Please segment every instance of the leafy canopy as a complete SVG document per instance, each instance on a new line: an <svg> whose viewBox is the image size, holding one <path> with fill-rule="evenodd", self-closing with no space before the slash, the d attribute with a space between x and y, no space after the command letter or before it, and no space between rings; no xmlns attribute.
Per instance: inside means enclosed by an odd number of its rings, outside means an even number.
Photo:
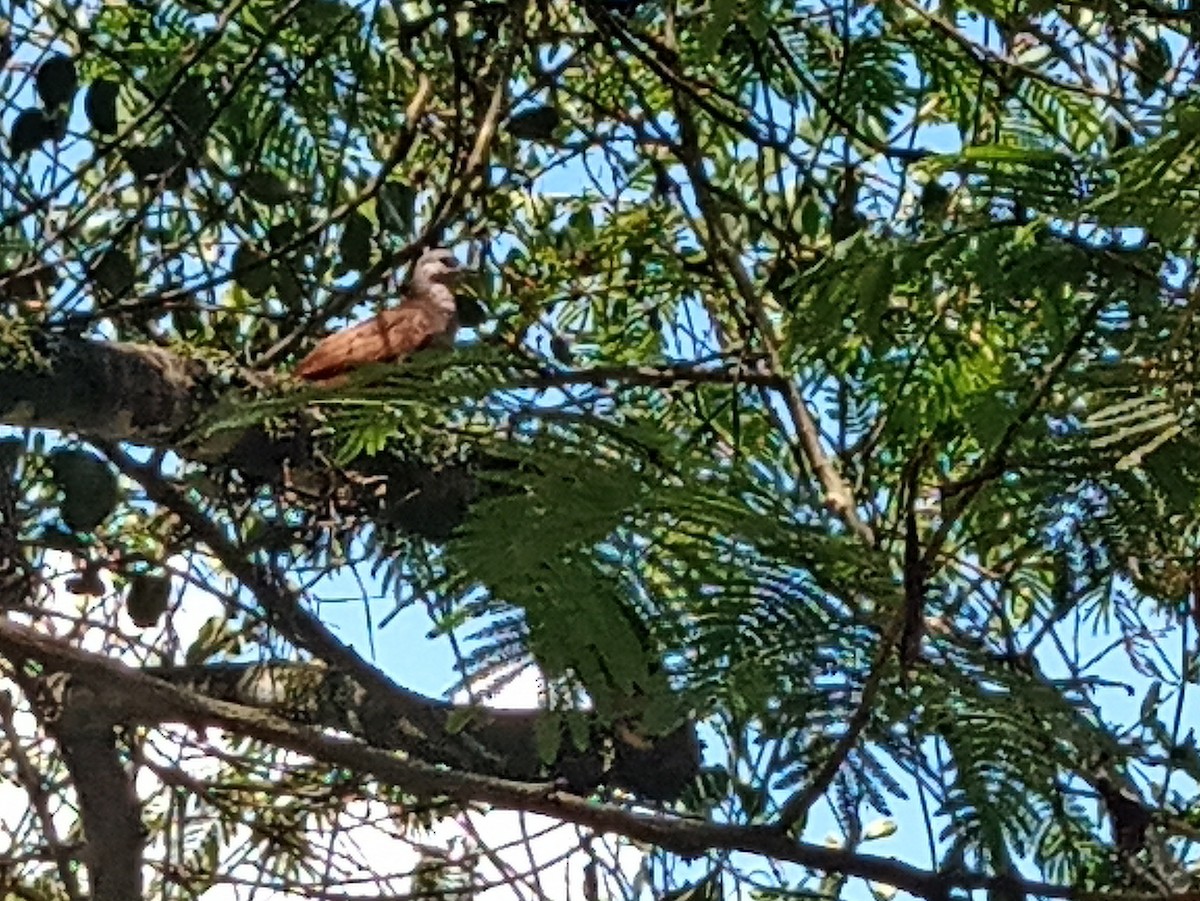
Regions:
<svg viewBox="0 0 1200 901"><path fill-rule="evenodd" d="M238 3L13 4L2 52L7 147L0 256L0 370L20 374L48 364L44 333L162 348L209 373L203 408L163 441L150 479L110 444L101 446L125 475L68 434L13 430L0 460L10 475L0 553L43 564L66 550L92 627L141 660L316 659L246 573L289 573L314 611L326 576L349 570L388 594L387 616L422 605L455 652L461 681L486 695L535 662L556 716L536 736L544 762L587 738L577 711L585 698L602 722L652 741L687 722L702 723L708 769L676 811L737 825L772 824L804 840L831 822L846 853L887 832L869 820L892 815L942 886L1067 895L1076 890L1185 891L1193 861L1200 762L1187 693L1196 680L1198 454L1194 397L1199 110L1185 87L1194 79L1196 13L1171 3L926 2L818 3L635 0L433 3L243 0ZM396 291L396 271L431 243L458 247L483 269L463 303L463 349L367 370L336 389L298 388L284 374L322 331L364 316ZM250 477L229 450L251 428L286 437L302 426L329 471L408 473L450 525L420 535L388 515L408 500L347 501L328 486ZM250 826L282 886L321 885L311 830L344 813L336 768L289 768L278 810ZM654 890L842 893L852 867L780 867L767 877L731 843L690 869L645 864ZM183 837L156 847L188 867L155 875L166 894L234 878L229 836L254 802L187 794ZM129 628L165 621L208 591L226 610L193 636ZM281 750L239 744L219 766L222 779L259 780ZM411 653L426 639L384 626L376 660ZM166 835L169 783L148 804L151 836ZM362 776L353 791L378 800L403 796ZM16 395L0 400L6 423L32 421ZM202 537L197 512L225 543ZM1111 685L1141 702L1112 702Z"/></svg>

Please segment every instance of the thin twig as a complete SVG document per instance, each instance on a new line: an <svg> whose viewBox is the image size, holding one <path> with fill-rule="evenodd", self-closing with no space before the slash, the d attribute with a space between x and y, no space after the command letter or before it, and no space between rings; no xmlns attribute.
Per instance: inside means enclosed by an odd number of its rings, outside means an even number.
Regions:
<svg viewBox="0 0 1200 901"><path fill-rule="evenodd" d="M708 384L729 385L753 385L783 390L787 380L771 372L749 371L739 367L717 368L703 368L685 365L660 367L646 366L623 367L619 366L597 367L579 370L550 371L527 379L521 379L514 387L533 389L542 389L575 385L589 385L598 386L610 383L656 387Z"/></svg>
<svg viewBox="0 0 1200 901"><path fill-rule="evenodd" d="M887 661L902 633L905 620L903 609L894 615L878 646L867 678L863 684L860 700L842 735L821 768L804 789L787 800L781 809L774 827L786 833L807 814L810 808L827 790L869 722L874 711L874 702L887 671Z"/></svg>
<svg viewBox="0 0 1200 901"><path fill-rule="evenodd" d="M290 244L299 246L315 237L329 225L340 221L352 212L378 195L397 164L408 155L419 134L418 122L422 118L432 96L432 82L423 72L418 79L417 89L406 109L404 126L400 130L380 170L359 195L335 208L329 215L295 238ZM256 359L256 368L265 369L289 353L319 324L353 306L365 288L378 282L387 271L415 257L426 240L426 233L422 234L418 239L396 254L389 254L362 273L356 285L323 310L320 319L308 319Z"/></svg>
<svg viewBox="0 0 1200 901"><path fill-rule="evenodd" d="M819 429L795 381L784 376L787 371L780 348L780 341L719 213L713 204L709 181L700 156L696 126L686 100L676 94L676 109L680 124L681 142L678 153L691 180L708 232L708 252L723 263L733 280L738 293L753 319L773 372L781 379L780 389L799 442L798 462L810 468L822 487L826 505L856 535L868 546L875 546L874 532L858 514L852 489L842 477L822 447Z"/></svg>

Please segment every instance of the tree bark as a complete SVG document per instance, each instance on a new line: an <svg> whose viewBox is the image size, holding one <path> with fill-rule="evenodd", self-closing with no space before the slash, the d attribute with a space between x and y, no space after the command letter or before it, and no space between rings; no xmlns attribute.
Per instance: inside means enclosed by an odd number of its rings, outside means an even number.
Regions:
<svg viewBox="0 0 1200 901"><path fill-rule="evenodd" d="M155 346L90 341L33 331L12 322L0 322L0 421L10 425L54 429L93 438L154 446L171 445L193 420L203 400L207 372L202 365Z"/></svg>
<svg viewBox="0 0 1200 901"><path fill-rule="evenodd" d="M464 518L478 488L472 467L460 461L431 461L424 465L383 452L354 461L337 472L321 461L310 425L298 417L291 430L277 431L254 426L207 440L198 437L201 416L235 391L251 391L256 383L276 381L272 378L231 368L218 372L216 367L152 345L94 341L36 331L13 321L0 321L0 424L57 430L98 441L141 445L176 453L185 459L234 468L255 481L278 485L305 485L315 506L328 510L328 498L338 496L381 523L436 541L445 541Z"/></svg>

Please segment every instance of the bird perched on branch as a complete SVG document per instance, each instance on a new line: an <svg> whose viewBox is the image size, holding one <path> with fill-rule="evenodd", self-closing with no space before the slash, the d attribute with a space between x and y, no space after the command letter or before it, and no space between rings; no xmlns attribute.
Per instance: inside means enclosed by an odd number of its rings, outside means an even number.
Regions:
<svg viewBox="0 0 1200 901"><path fill-rule="evenodd" d="M300 362L295 371L295 376L311 382L330 383L365 365L396 361L427 348L451 348L458 328L458 317L454 287L465 270L449 249L435 248L424 252L415 264L410 282L399 305L364 322L326 337Z"/></svg>

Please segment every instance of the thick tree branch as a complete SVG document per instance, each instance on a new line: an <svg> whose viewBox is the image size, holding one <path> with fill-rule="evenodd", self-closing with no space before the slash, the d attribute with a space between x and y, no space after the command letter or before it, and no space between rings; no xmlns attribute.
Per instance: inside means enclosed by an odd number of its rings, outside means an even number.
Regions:
<svg viewBox="0 0 1200 901"><path fill-rule="evenodd" d="M486 803L498 808L539 813L601 832L610 832L690 857L712 851L741 851L826 872L837 873L897 887L918 897L942 901L954 891L1013 890L1043 897L1091 901L1105 896L1067 886L965 872L933 872L890 859L795 841L771 827L727 825L664 814L645 814L563 793L550 784L532 784L465 773L403 758L356 741L332 737L291 724L282 718L223 701L210 699L133 670L123 664L67 646L26 626L0 621L0 652L10 657L37 660L50 670L68 673L98 696L111 695L102 707L124 709L129 716L143 720L213 723L228 731L294 750L324 763L370 773L383 782L419 796L448 798L459 803Z"/></svg>
<svg viewBox="0 0 1200 901"><path fill-rule="evenodd" d="M647 799L672 800L692 781L699 768L699 752L694 729L687 725L661 738L637 743L607 731L598 719L592 721L593 745L579 751L565 734L559 758L548 768L542 766L536 739L544 711L460 705L429 698L395 685L387 694L374 694L345 672L309 664L280 662L261 664L225 664L147 669L142 672L205 696L270 712L293 722L330 728L358 737L376 748L406 751L433 762L507 779L534 782L546 779L545 770L566 781L572 789L585 795L602 783L625 789ZM605 740L612 740L612 761L605 761ZM122 701L108 713L119 718L123 711Z"/></svg>
<svg viewBox="0 0 1200 901"><path fill-rule="evenodd" d="M89 690L73 685L65 691L59 716L49 724L70 774L77 796L86 844L83 855L90 875L92 901L122 901L142 897L142 866L146 832L141 819L140 806L131 776L126 770L118 750L115 731L116 719L98 714Z"/></svg>
<svg viewBox="0 0 1200 901"><path fill-rule="evenodd" d="M435 540L444 540L462 520L478 486L467 466L457 462L421 464L382 453L335 470L313 457L314 440L307 425L298 423L292 435L276 436L257 426L206 441L192 437L201 417L233 391L252 385L255 376L230 366L226 371L151 345L92 341L30 330L15 322L0 320L0 423L74 433L94 441L137 444L175 452L186 459L236 468L265 483L285 484L288 475L321 485L325 495L343 494L384 523Z"/></svg>
<svg viewBox="0 0 1200 901"><path fill-rule="evenodd" d="M138 464L111 445L104 450L125 473L141 483L149 499L174 513L200 543L204 544L259 602L269 623L292 644L306 650L352 680L334 703L353 704L358 727L348 730L362 735L373 744L406 750L425 759L475 771L503 774L515 778L536 778L540 769L536 738L538 716L521 713L505 715L479 708L463 709L437 702L401 687L343 643L313 614L307 610L282 574L255 563L212 522L186 500L180 491L152 468ZM657 740L624 740L595 729L595 745L576 753L568 740L556 764L556 774L566 778L574 789L586 793L604 781L630 789L646 797L665 800L676 799L699 770L699 749L692 724L686 724ZM614 738L613 761L605 762L604 738ZM468 723L455 731L453 723Z"/></svg>
<svg viewBox="0 0 1200 901"><path fill-rule="evenodd" d="M348 648L300 603L284 578L255 563L154 468L138 465L115 445L121 441L175 450L205 462L254 463L257 476L282 478L285 467L305 465L304 439L281 442L252 430L232 448L187 444L186 438L199 415L224 391L234 390L203 366L156 347L98 342L30 333L8 335L0 352L0 422L76 432L94 440L131 477L141 482L151 500L174 512L258 600L273 626L290 641L352 678L365 720L372 728L363 736L384 747L400 748L430 760L478 771L525 779L538 778L541 768L535 740L537 714L501 715L475 710L458 732L448 727L455 708L402 689ZM645 743L626 742L597 730L595 746L575 753L569 740L553 771L583 793L604 781L651 798L674 798L691 781L700 763L693 726L685 725L671 734ZM464 465L419 467L408 461L391 467L382 454L367 464L388 483L390 521L432 538L445 537L460 522L476 489L474 477ZM361 489L376 505L377 481ZM614 740L613 760L605 761L604 741Z"/></svg>
<svg viewBox="0 0 1200 901"><path fill-rule="evenodd" d="M155 346L88 341L24 329L18 322L0 320L0 422L11 425L56 429L96 438L157 446L172 445L204 405L206 374L203 366Z"/></svg>

